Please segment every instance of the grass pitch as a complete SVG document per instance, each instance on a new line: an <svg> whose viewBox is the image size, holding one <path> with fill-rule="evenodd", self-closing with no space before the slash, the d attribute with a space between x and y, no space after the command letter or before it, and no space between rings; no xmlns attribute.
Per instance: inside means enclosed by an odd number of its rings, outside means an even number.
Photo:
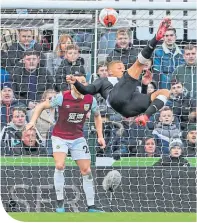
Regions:
<svg viewBox="0 0 197 223"><path fill-rule="evenodd" d="M17 220L27 222L196 222L196 214L194 213L165 213L159 212L155 213L147 212L148 213L140 212L123 212L119 213L116 212L112 213L8 213L11 217Z"/></svg>

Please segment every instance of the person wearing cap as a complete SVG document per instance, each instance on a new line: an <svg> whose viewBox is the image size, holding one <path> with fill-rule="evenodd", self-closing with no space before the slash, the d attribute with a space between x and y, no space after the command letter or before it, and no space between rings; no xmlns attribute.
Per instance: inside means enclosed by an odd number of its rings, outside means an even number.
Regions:
<svg viewBox="0 0 197 223"><path fill-rule="evenodd" d="M184 130L186 127L189 120L189 118L196 110L196 99L192 98L188 93L188 91L185 91L184 86L183 88L183 83L176 79L173 79L171 82L171 94L169 99L166 105L170 106L172 108L173 112L173 113L179 120L181 128L181 130Z"/></svg>
<svg viewBox="0 0 197 223"><path fill-rule="evenodd" d="M10 82L6 82L1 84L1 129L9 123L12 119L12 112L13 108L17 107L21 107L25 108L27 106L19 100L15 99L12 87L12 84Z"/></svg>
<svg viewBox="0 0 197 223"><path fill-rule="evenodd" d="M38 101L40 101L45 90L54 88L54 80L52 76L46 67L40 67L39 62L40 64L40 52L36 51L25 51L23 55L23 66L16 68L12 77L13 84L12 85L16 98L21 99L26 104L29 109L33 109Z"/></svg>
<svg viewBox="0 0 197 223"><path fill-rule="evenodd" d="M187 167L190 166L189 162L182 156L183 150L183 144L180 138L171 138L169 146L170 152L169 156L164 156L158 161L153 165L156 166L183 166Z"/></svg>
<svg viewBox="0 0 197 223"><path fill-rule="evenodd" d="M197 144L197 129L196 124L189 124L187 130L187 132L183 132L184 144L184 148L185 148L184 152L184 156L191 157L195 157L197 156L197 152L196 148Z"/></svg>

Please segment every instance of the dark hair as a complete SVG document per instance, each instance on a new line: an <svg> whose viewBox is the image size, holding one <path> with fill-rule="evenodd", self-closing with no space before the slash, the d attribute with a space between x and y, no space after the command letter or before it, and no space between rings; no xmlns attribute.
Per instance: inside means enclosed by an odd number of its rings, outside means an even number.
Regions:
<svg viewBox="0 0 197 223"><path fill-rule="evenodd" d="M40 57L40 52L38 51L32 50L28 50L23 53L23 58L26 56L37 55L35 56Z"/></svg>
<svg viewBox="0 0 197 223"><path fill-rule="evenodd" d="M108 66L108 62L106 61L100 61L97 65L97 71L96 69L97 73L99 69L101 67L107 66L106 67Z"/></svg>
<svg viewBox="0 0 197 223"><path fill-rule="evenodd" d="M80 72L78 72L77 71L73 74L72 75L74 76L81 77L83 77L81 76L86 77L86 75Z"/></svg>
<svg viewBox="0 0 197 223"><path fill-rule="evenodd" d="M175 79L175 78L171 80L171 86L178 84L184 85L182 83L182 82L177 79Z"/></svg>
<svg viewBox="0 0 197 223"><path fill-rule="evenodd" d="M22 111L26 116L26 109L23 107L14 107L12 111L12 115L14 112L15 111Z"/></svg>
<svg viewBox="0 0 197 223"><path fill-rule="evenodd" d="M191 50L197 47L192 44L188 44L184 47L184 51L187 50Z"/></svg>

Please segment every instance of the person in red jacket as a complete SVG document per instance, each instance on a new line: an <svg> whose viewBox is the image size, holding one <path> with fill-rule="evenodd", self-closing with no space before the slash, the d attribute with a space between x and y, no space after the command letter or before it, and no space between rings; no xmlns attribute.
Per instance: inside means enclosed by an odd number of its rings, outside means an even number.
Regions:
<svg viewBox="0 0 197 223"><path fill-rule="evenodd" d="M72 84L71 90L62 92L51 98L51 99L37 105L30 121L26 127L27 130L33 128L35 125L36 121L44 109L49 109L49 108L58 106L58 111L59 115L58 120L53 129L52 136L53 155L55 162L55 166L54 181L57 198L57 205L56 212L65 212L64 205L64 176L63 176L65 165L65 160L67 156L69 149L73 160L75 160L80 169L80 171L83 177L83 188L85 193L89 212L98 212L102 211L95 207L94 202L94 192L93 179L90 166L90 160L91 158L89 149L86 141L83 134L83 126L85 122L87 113L91 111L94 115L95 124L98 137L98 143L100 144L101 148L105 148L105 141L103 137L102 128L102 121L100 113L97 107L96 100L90 95L83 95L79 93ZM77 74L76 78L81 84L86 84L85 76L81 74Z"/></svg>

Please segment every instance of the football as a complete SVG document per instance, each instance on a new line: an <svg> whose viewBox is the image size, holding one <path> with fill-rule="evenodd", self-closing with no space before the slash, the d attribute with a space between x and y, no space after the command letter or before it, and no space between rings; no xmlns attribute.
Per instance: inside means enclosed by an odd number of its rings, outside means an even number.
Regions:
<svg viewBox="0 0 197 223"><path fill-rule="evenodd" d="M111 27L115 25L118 20L118 15L117 11L112 8L105 8L101 10L99 16L99 21L103 26L107 27Z"/></svg>

